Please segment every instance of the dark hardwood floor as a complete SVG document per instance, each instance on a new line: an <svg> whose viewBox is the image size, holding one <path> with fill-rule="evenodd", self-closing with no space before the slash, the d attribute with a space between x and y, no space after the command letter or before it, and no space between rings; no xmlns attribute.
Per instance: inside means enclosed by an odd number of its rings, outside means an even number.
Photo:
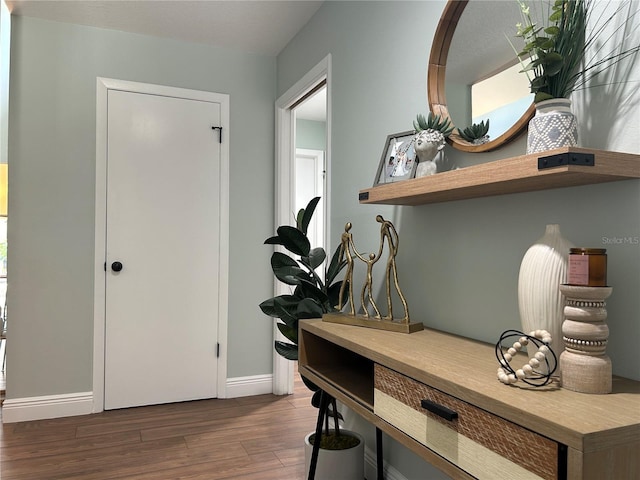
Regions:
<svg viewBox="0 0 640 480"><path fill-rule="evenodd" d="M310 406L310 393L296 375L295 394L287 396L265 395L232 399L217 399L117 410L91 415L9 424L2 424L0 432L0 478L4 480L107 479L158 480L168 479L213 480L224 479L263 480L294 480L304 478L304 458L303 441L305 434L314 429L317 410Z"/></svg>

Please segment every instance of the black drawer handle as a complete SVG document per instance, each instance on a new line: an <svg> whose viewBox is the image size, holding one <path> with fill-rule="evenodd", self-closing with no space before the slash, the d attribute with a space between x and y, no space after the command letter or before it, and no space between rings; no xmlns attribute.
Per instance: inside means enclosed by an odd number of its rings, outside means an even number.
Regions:
<svg viewBox="0 0 640 480"><path fill-rule="evenodd" d="M421 402L421 406L430 412L435 414L449 421L454 420L458 418L458 413L446 407L436 403L427 399L423 399Z"/></svg>

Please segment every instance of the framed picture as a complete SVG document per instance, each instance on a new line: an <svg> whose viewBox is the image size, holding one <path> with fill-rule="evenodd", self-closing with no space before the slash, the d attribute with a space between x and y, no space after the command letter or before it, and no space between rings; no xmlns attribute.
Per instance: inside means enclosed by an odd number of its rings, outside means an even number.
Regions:
<svg viewBox="0 0 640 480"><path fill-rule="evenodd" d="M381 184L401 181L414 178L417 165L414 144L415 131L411 130L395 134L392 134L387 137L382 155L374 182L374 186Z"/></svg>

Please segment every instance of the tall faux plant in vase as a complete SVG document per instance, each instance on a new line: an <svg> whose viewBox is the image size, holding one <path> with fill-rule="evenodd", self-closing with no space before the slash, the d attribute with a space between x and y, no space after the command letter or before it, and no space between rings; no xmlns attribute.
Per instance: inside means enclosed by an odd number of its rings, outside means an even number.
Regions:
<svg viewBox="0 0 640 480"><path fill-rule="evenodd" d="M624 59L636 54L640 49L638 44L626 49L623 43L610 46L615 34L626 29L630 19L638 15L638 10L626 14L631 4L623 2L614 6L612 12L592 18L595 0L542 0L536 3L518 0L522 14L522 23L518 23L516 36L524 40L524 47L517 54L523 66L522 72L528 76L531 91L535 96L536 114L529 124L527 143L527 153L535 153L565 146L576 146L578 141L577 122L571 111L571 102L569 98L574 91L589 87L591 82L602 72ZM616 27L611 23L622 14L627 18ZM539 8L537 14L531 10L536 4ZM538 16L547 17L545 21L536 20Z"/></svg>
<svg viewBox="0 0 640 480"><path fill-rule="evenodd" d="M275 349L278 354L289 360L298 361L298 328L299 320L321 318L323 314L335 311L339 301L342 280L335 280L347 263L341 256L340 245L336 250L328 264L325 250L320 247L312 248L307 234L314 212L321 197L315 197L296 215L296 227L285 225L277 227L277 235L265 240L265 244L280 245L294 256L276 250L271 257L271 266L276 279L292 288L292 293L275 296L266 300L259 305L263 313L278 320L277 327L287 341L275 340ZM321 451L316 469L317 478L338 478L333 473L332 469L337 467L341 478L363 478L364 441L359 434L341 429L339 422L341 416L337 409L336 400L302 375L301 377L306 386L314 392L312 399L313 406L320 409L324 423L320 446ZM305 438L307 471L311 460L310 452L314 441L315 433L311 433ZM352 453L335 453L340 459L333 462L322 461L328 455L327 450L344 451L355 449ZM354 459L352 468L344 458L348 456ZM329 417L333 418L333 424L330 430Z"/></svg>

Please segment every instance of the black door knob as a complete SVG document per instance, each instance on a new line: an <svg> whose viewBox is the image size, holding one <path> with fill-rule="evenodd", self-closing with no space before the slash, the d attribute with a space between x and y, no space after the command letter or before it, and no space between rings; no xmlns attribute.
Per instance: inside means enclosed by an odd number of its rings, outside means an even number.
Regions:
<svg viewBox="0 0 640 480"><path fill-rule="evenodd" d="M122 270L123 269L123 265L121 262L117 261L112 263L111 267L114 272L118 272Z"/></svg>

